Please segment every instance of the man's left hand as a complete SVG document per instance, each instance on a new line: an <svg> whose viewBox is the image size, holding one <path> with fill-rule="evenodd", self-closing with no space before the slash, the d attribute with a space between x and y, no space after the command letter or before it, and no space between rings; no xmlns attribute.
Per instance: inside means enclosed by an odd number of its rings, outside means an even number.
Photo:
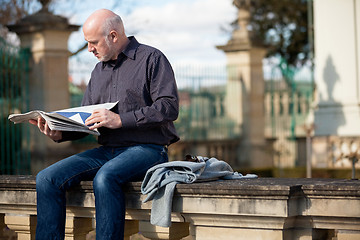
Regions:
<svg viewBox="0 0 360 240"><path fill-rule="evenodd" d="M97 109L95 110L94 110L91 116L86 119L85 124L92 130L96 129L100 127L106 127L112 129L121 128L122 126L120 115L113 112L107 109ZM93 126L88 126L91 125Z"/></svg>

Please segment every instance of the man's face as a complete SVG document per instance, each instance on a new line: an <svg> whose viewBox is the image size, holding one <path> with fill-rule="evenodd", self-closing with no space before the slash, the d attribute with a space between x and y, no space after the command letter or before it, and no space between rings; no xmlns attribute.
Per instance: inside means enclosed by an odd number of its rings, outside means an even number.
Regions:
<svg viewBox="0 0 360 240"><path fill-rule="evenodd" d="M114 55L115 54L113 43L109 40L107 42L105 38L110 38L109 35L105 36L103 34L101 31L97 31L87 32L84 31L85 40L88 42L88 51L93 53L95 57L97 57L99 61L108 61L112 59L114 59Z"/></svg>

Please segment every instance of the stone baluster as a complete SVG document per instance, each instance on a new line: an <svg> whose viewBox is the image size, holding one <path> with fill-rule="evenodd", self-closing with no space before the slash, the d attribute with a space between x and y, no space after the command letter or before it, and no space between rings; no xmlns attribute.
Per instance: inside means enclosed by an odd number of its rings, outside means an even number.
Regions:
<svg viewBox="0 0 360 240"><path fill-rule="evenodd" d="M360 235L360 231L343 230L339 230L338 232L337 230L336 239L339 240L358 240Z"/></svg>
<svg viewBox="0 0 360 240"><path fill-rule="evenodd" d="M7 227L17 233L18 240L31 240L35 239L36 223L36 215L5 215L5 220L3 225L7 225ZM93 229L92 224L92 218L87 218L69 217L66 219L65 232L65 240L85 240L88 233Z"/></svg>
<svg viewBox="0 0 360 240"><path fill-rule="evenodd" d="M65 240L86 240L86 236L89 232L93 230L92 219L90 218L70 217L66 217L65 232Z"/></svg>
<svg viewBox="0 0 360 240"><path fill-rule="evenodd" d="M4 231L6 227L6 225L4 221L5 214L0 214L0 240L4 240L8 238L5 236L5 232Z"/></svg>
<svg viewBox="0 0 360 240"><path fill-rule="evenodd" d="M36 216L32 215L10 215L6 214L5 217L4 221L8 228L16 232L18 237L18 240L34 240L35 238L36 222Z"/></svg>
<svg viewBox="0 0 360 240"><path fill-rule="evenodd" d="M173 222L169 228L156 226L147 221L140 221L139 224L139 230L140 232L143 236L153 240L158 239L170 239L175 240L180 239L189 235L189 223L185 222Z"/></svg>
<svg viewBox="0 0 360 240"><path fill-rule="evenodd" d="M131 235L135 234L139 232L139 221L135 220L126 220L125 223L125 227L124 238L125 240L129 240Z"/></svg>

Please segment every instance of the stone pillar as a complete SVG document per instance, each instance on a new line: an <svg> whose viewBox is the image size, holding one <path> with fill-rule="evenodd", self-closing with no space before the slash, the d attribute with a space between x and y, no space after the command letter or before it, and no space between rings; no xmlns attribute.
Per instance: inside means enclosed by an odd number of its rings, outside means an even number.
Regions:
<svg viewBox="0 0 360 240"><path fill-rule="evenodd" d="M38 12L22 19L15 24L8 26L9 30L16 33L19 37L21 42L21 47L30 49L31 54L29 82L29 106L31 111L37 109L47 111L59 110L70 106L70 100L68 82L68 61L69 53L67 43L70 33L78 29L79 26L69 24L66 18L55 15L48 11L47 6L49 1L42 1L44 7ZM40 166L32 166L32 170L33 174L47 165L62 158L64 154L61 154L61 147L63 150L69 147L62 143L62 147L54 143L49 139L45 137L36 129L32 127L32 163ZM57 152L55 157L53 152ZM49 162L44 164L45 160Z"/></svg>
<svg viewBox="0 0 360 240"><path fill-rule="evenodd" d="M313 165L323 161L330 165L333 160L327 156L333 154L326 150L332 147L327 141L328 137L340 138L348 136L356 137L360 136L360 126L359 122L360 108L360 28L359 20L360 18L360 0L346 0L342 1L332 0L326 1L314 1L314 24L315 64L316 68L314 73L317 92L316 100L316 108L314 114L314 122L315 126L313 152ZM323 145L327 145L324 149Z"/></svg>
<svg viewBox="0 0 360 240"><path fill-rule="evenodd" d="M272 161L268 154L265 153L265 141L264 126L265 122L264 115L264 89L263 68L262 61L266 53L266 49L254 46L251 42L247 28L248 20L250 15L248 11L238 5L239 10L238 13L238 28L233 32L232 37L226 45L217 47L226 53L228 69L228 77L226 97L226 113L235 123L237 127L236 131L241 135L241 145L238 151L238 155L239 163L233 168L242 167L267 167L272 166Z"/></svg>

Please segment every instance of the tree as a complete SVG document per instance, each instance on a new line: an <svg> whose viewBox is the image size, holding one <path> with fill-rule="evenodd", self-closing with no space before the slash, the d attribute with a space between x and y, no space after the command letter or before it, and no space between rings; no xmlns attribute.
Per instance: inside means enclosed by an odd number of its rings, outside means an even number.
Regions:
<svg viewBox="0 0 360 240"><path fill-rule="evenodd" d="M8 33L8 29L6 27L7 25L16 23L16 22L30 13L35 11L35 10L40 8L40 3L39 3L35 0L0 0L0 37L5 38L5 40Z"/></svg>
<svg viewBox="0 0 360 240"><path fill-rule="evenodd" d="M75 2L71 0L0 0L0 38L7 39L9 34L9 32L6 26L8 25L15 24L19 20L29 15L34 13L42 8L42 7L50 10L50 12L54 12L59 9L61 13L66 13L67 17L69 17L77 14L77 12L82 12L87 10L87 4L84 4L85 1L80 2L78 6L74 7ZM135 3L122 0L110 0L106 3L108 3L109 9L113 9L120 8L125 9L130 12L134 8ZM76 55L82 51L87 48L87 43L84 42L84 44L78 47L78 49L71 53L70 56Z"/></svg>
<svg viewBox="0 0 360 240"><path fill-rule="evenodd" d="M8 24L12 24L23 17L25 17L35 6L36 8L36 2L38 1L32 0L1 0L0 9L0 23L2 26L6 26Z"/></svg>
<svg viewBox="0 0 360 240"><path fill-rule="evenodd" d="M275 56L279 56L286 61L289 65L296 66L301 66L311 57L312 49L311 39L312 27L309 23L308 9L308 1L312 0L234 0L233 4L240 8L245 8L250 12L250 16L248 28L249 29L252 42L256 45L265 46L268 50L267 57Z"/></svg>

